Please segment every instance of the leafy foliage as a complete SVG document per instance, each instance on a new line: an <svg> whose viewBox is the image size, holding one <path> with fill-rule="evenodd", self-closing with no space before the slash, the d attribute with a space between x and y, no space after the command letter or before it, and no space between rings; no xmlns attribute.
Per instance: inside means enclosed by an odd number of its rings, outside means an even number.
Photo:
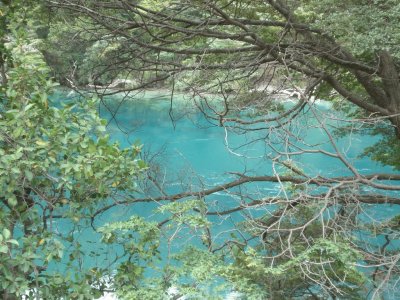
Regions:
<svg viewBox="0 0 400 300"><path fill-rule="evenodd" d="M331 10L332 1L326 0L324 1L309 1L297 9L296 14L308 22L313 22L316 27L320 28L329 33L343 43L350 46L349 48L355 55L370 59L378 52L384 49L389 51L398 59L400 59L400 49L397 42L400 37L396 25L399 21L400 4L395 0L386 1L378 0L369 1L365 0L345 1L341 1L335 2L336 6L335 12Z"/></svg>
<svg viewBox="0 0 400 300"><path fill-rule="evenodd" d="M27 292L46 299L59 299L66 296L70 299L90 299L99 292L93 285L103 274L97 277L79 267L74 261L78 257L69 255L72 262L68 263L69 245L75 244L68 230L58 231L57 222L62 219L66 220L63 226L72 230L84 219L91 216L91 210L106 203L108 198L120 192L134 191L137 177L143 167L137 156L139 152L137 148L121 150L117 144L112 144L105 132L105 123L98 117L95 109L96 99L79 104L58 102L54 103L50 96L54 90L54 83L48 78L48 70L41 54L36 48L33 32L20 27L17 20L9 16L9 42L3 45L7 51L7 82L2 86L0 98L0 184L1 190L0 201L0 226L2 234L0 240L0 290L3 297L20 296ZM62 265L63 275L51 271Z"/></svg>

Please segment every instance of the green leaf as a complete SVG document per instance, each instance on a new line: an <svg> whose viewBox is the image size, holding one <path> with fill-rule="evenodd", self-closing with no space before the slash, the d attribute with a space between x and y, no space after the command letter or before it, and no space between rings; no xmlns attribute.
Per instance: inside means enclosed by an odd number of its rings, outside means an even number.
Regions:
<svg viewBox="0 0 400 300"><path fill-rule="evenodd" d="M8 249L9 250L7 246L5 245L0 245L0 253L8 253Z"/></svg>
<svg viewBox="0 0 400 300"><path fill-rule="evenodd" d="M19 246L19 245L18 241L14 239L11 239L6 242L12 244L13 244L17 246Z"/></svg>
<svg viewBox="0 0 400 300"><path fill-rule="evenodd" d="M15 207L17 204L18 203L16 198L13 194L11 197L9 197L7 201L8 203L11 207Z"/></svg>
<svg viewBox="0 0 400 300"><path fill-rule="evenodd" d="M35 105L33 103L29 103L31 104L26 105L24 109L25 113L26 112Z"/></svg>
<svg viewBox="0 0 400 300"><path fill-rule="evenodd" d="M5 240L8 240L11 236L11 232L6 228L4 228L2 234L3 232L3 236Z"/></svg>
<svg viewBox="0 0 400 300"><path fill-rule="evenodd" d="M48 142L42 140L38 140L35 142L38 146L45 147L48 145Z"/></svg>
<svg viewBox="0 0 400 300"><path fill-rule="evenodd" d="M33 177L33 173L31 171L27 170L24 171L26 178L30 181L32 181Z"/></svg>

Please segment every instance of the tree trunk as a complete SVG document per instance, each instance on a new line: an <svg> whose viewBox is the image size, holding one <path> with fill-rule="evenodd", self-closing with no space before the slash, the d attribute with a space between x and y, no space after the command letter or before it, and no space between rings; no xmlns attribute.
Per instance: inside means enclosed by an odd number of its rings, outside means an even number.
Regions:
<svg viewBox="0 0 400 300"><path fill-rule="evenodd" d="M385 50L380 52L380 67L379 74L382 79L383 88L389 100L388 107L385 107L390 111L391 115L390 120L395 127L396 134L399 139L400 137L400 84L399 75L397 71L396 66L389 52Z"/></svg>

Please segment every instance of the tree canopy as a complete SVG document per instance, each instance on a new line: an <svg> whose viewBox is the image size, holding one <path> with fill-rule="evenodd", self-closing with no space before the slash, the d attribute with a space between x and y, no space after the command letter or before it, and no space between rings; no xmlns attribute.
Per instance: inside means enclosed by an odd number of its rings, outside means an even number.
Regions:
<svg viewBox="0 0 400 300"><path fill-rule="evenodd" d="M95 65L93 74L96 78L113 72L127 74L150 73L138 87L144 87L167 78L174 78L196 91L218 92L232 88L235 83L246 92L257 85L261 76L273 69L280 69L287 78L302 78L305 86L323 85L347 101L359 107L369 115L379 114L388 118L398 132L398 60L399 54L396 41L398 34L396 27L399 5L396 1L374 1L372 8L370 1L347 1L338 6L334 15L330 12L331 1L271 1L126 1L100 2L50 1L54 5L66 8L88 19L86 32L97 41L94 45L112 65L104 62ZM214 79L208 85L202 78ZM366 25L375 30L366 32ZM368 10L368 21L363 17ZM319 96L312 88L309 92ZM178 78L185 75L189 78Z"/></svg>

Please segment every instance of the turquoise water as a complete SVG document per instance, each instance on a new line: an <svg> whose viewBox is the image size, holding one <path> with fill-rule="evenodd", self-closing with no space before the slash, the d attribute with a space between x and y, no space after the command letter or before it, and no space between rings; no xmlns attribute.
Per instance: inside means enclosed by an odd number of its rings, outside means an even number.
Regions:
<svg viewBox="0 0 400 300"><path fill-rule="evenodd" d="M119 142L123 148L137 142L144 144L144 152L159 153L154 162L160 164L160 169L167 191L171 193L213 187L237 178L233 173L238 172L248 175L271 175L275 172L285 173L272 163L271 158L276 155L266 143L266 139L278 139L265 130L247 133L226 132L224 128L211 124L200 114L194 112L182 96L177 96L173 103L172 114L177 120L171 120L171 111L170 96L152 92L145 94L140 94L132 99L123 99L116 97L105 102L106 106L101 105L99 109L101 116L109 120L108 131L113 139ZM367 158L358 157L366 147L375 143L378 138L361 136L353 135L337 140L337 146L342 154L355 166L360 173L391 172L391 168L383 167ZM316 174L335 176L351 175L350 171L337 159L321 154L312 153L295 156L298 166L310 174ZM305 141L297 144L308 149L320 148L329 151L333 150L325 132L310 119L310 111L299 117L291 129L295 136ZM225 193L218 193L207 198L207 202L215 204L215 208L226 209L238 204L237 199ZM275 195L280 191L279 185L267 183L261 184L248 184L253 193L264 196ZM341 123L327 118L333 112L329 104L322 102L318 106L318 117L335 127ZM151 215L154 206L146 204L140 207L142 215ZM227 221L220 223L221 230L228 230L231 224ZM126 209L121 207L120 214L126 213ZM118 215L118 208L113 213ZM276 148L283 147L277 143Z"/></svg>
<svg viewBox="0 0 400 300"><path fill-rule="evenodd" d="M211 188L238 178L235 172L254 176L279 174L284 175L285 171L271 160L276 157L276 153L265 141L279 141L278 133L272 133L267 130L260 130L247 133L241 132L227 131L222 127L207 121L203 115L193 111L193 107L187 104L183 96L178 94L171 109L170 96L152 92L129 99L114 97L99 105L100 116L110 121L106 129L113 140L119 142L122 147L127 147L135 143L143 144L143 157L158 168L158 176L165 190L168 194ZM309 150L319 148L329 151L333 150L327 135L315 121L309 111L299 116L290 129L294 136L289 140L295 144ZM360 173L392 172L391 168L383 167L367 158L358 157L366 147L373 144L379 139L354 135L336 140L338 148L345 158L353 164ZM299 167L309 174L337 176L352 174L340 160L319 153L310 153L292 157ZM135 214L155 220L161 221L162 217L153 213L162 203L138 203L133 206L116 206L100 216L95 225L99 226L105 223L126 219ZM217 236L213 242L220 243L234 231L235 224L243 220L241 211L225 216L210 216L209 221L213 222L212 233ZM233 188L230 194L222 191L204 198L213 211L228 209L238 206L240 199L239 188ZM282 189L278 184L266 183L252 183L243 188L256 199L261 197L282 195ZM106 248L103 254L85 261L87 267L110 262L120 250L116 248ZM90 228L79 233L84 249L98 251L96 242L100 238ZM182 231L181 239L177 239L173 249L177 250L191 243L200 246L201 242L197 232ZM333 111L327 103L321 102L317 107L317 115L331 129L340 122L328 118ZM392 206L386 205L373 213L377 219L397 214L398 210ZM255 209L247 211L255 217L266 213L265 208ZM143 186L144 192L157 196L154 186L147 189ZM285 148L280 142L272 145L281 151Z"/></svg>

